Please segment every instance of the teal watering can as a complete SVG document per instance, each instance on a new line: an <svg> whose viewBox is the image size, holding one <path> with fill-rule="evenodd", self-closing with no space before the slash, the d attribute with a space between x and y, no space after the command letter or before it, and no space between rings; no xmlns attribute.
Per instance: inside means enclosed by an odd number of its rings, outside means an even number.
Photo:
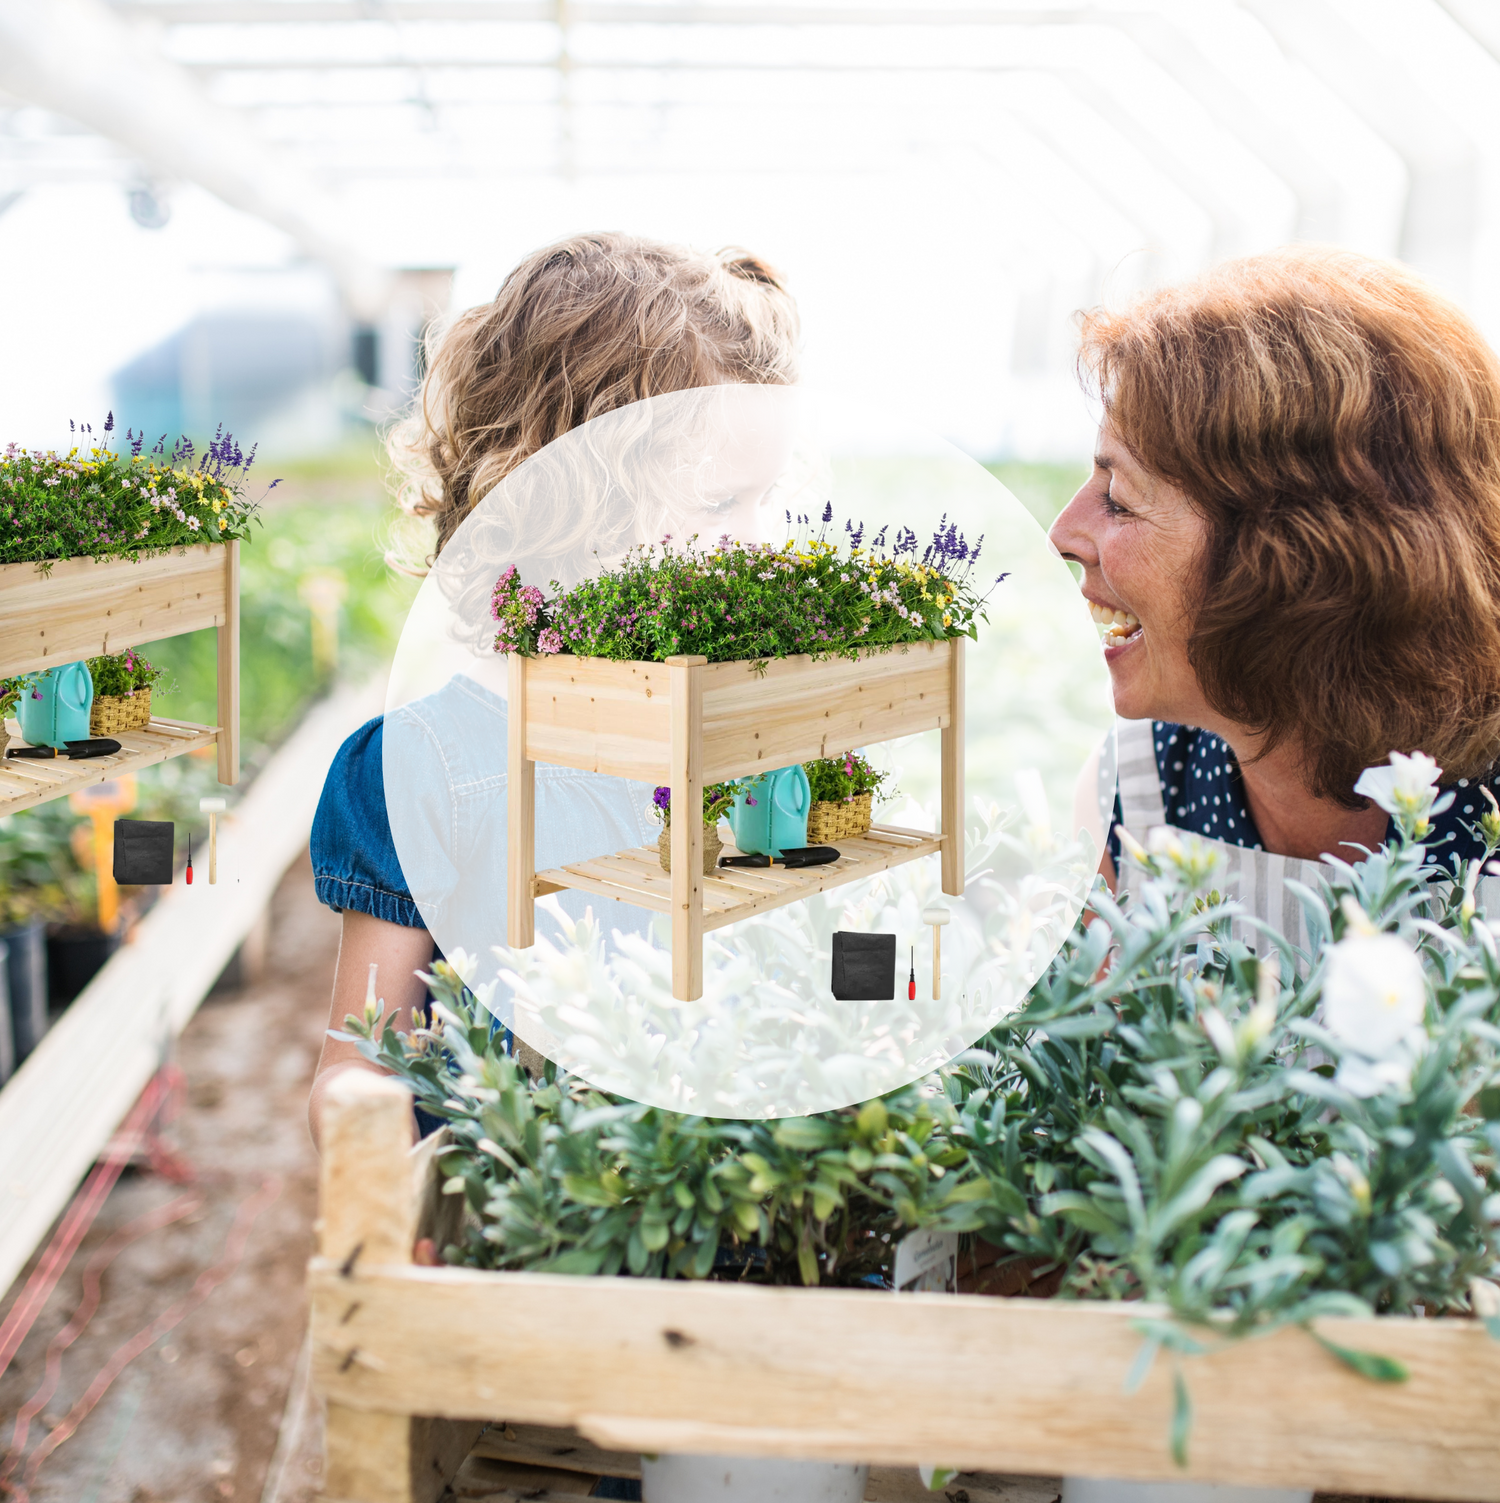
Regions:
<svg viewBox="0 0 1500 1503"><path fill-rule="evenodd" d="M737 849L744 854L768 854L777 858L786 850L804 848L807 843L807 825L811 802L810 786L804 767L797 764L764 774L754 780L742 784L728 815Z"/></svg>
<svg viewBox="0 0 1500 1503"><path fill-rule="evenodd" d="M22 737L31 745L50 745L61 750L70 741L87 740L90 735L90 715L94 694L92 678L85 661L55 667L33 677L15 707Z"/></svg>

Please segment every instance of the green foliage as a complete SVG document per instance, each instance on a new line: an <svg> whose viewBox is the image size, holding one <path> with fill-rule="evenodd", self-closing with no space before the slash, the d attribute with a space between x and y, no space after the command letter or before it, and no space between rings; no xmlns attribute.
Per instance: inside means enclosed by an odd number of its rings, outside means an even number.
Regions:
<svg viewBox="0 0 1500 1503"><path fill-rule="evenodd" d="M248 758L252 763L294 726L308 702L324 688L313 662L310 613L298 595L301 582L311 572L332 572L342 575L348 591L339 611L339 672L353 679L373 671L392 655L418 582L391 572L378 539L391 511L373 472L334 505L312 496L267 508L253 544L241 550L241 717ZM216 720L216 634L210 630L149 644L144 649L177 683L171 712L176 718L208 724ZM290 481L287 488L295 497L300 492Z"/></svg>
<svg viewBox="0 0 1500 1503"><path fill-rule="evenodd" d="M911 529L900 529L888 548L883 531L866 548L862 530L846 524L845 552L827 537L833 515L828 506L818 535L809 537L803 517L794 536L780 547L722 539L711 549L700 548L695 537L677 549L667 537L658 548L633 549L619 564L546 601L535 586L522 586L513 567L497 583L491 609L499 625L495 650L528 654L560 652L618 660L662 661L674 655L699 654L711 661L774 659L797 654L857 656L860 650L977 634L987 596L978 592L974 575L982 539L972 547L944 517L924 550Z"/></svg>
<svg viewBox="0 0 1500 1503"><path fill-rule="evenodd" d="M740 785L735 781L704 785L702 792L703 824L708 825L716 824L733 803ZM666 786L656 786L653 791L653 797L649 812L666 827L671 827L671 788Z"/></svg>
<svg viewBox="0 0 1500 1503"><path fill-rule="evenodd" d="M462 1245L447 1250L448 1259L482 1267L662 1277L727 1277L782 1284L856 1285L888 1278L895 1240L907 1229L936 1223L974 1191L952 1169L962 1158L943 1132L952 1110L931 1083L912 1085L880 1101L813 1118L755 1123L683 1116L606 1096L552 1070L534 1084L503 1051L487 1010L467 992L455 970L440 962L428 979L434 998L431 1023L400 1036L370 1008L364 1019L349 1017L343 1037L359 1040L361 1052L411 1085L423 1109L447 1121L456 1146L442 1161L449 1193L463 1193L473 1214Z"/></svg>
<svg viewBox="0 0 1500 1503"><path fill-rule="evenodd" d="M156 687L164 678L164 670L151 664L144 655L132 649L118 655L94 657L87 660L96 696L128 696L140 690Z"/></svg>
<svg viewBox="0 0 1500 1503"><path fill-rule="evenodd" d="M91 922L95 891L91 875L86 877L77 861L71 844L73 830L78 821L63 801L0 817L0 927L13 929L38 917Z"/></svg>
<svg viewBox="0 0 1500 1503"><path fill-rule="evenodd" d="M1166 841L1146 860L1152 879L1129 908L1096 896L1096 921L1062 956L1030 999L948 1076L961 1110L956 1138L979 1164L992 1193L983 1213L984 1234L1014 1251L1066 1268L1065 1296L1152 1300L1223 1337L1333 1313L1469 1310L1474 1282L1500 1276L1500 1124L1486 1107L1500 1075L1500 967L1493 938L1452 883L1428 884L1422 845L1405 836L1305 900L1315 951L1303 957L1278 936L1263 935L1261 960L1230 935L1236 908L1213 890L1219 858L1191 841ZM1316 1020L1329 992L1331 968L1385 931L1409 943L1425 970L1426 1021L1405 1082L1357 1095L1361 1047Z"/></svg>
<svg viewBox="0 0 1500 1503"><path fill-rule="evenodd" d="M12 442L0 455L0 563L49 562L72 557L137 557L184 546L246 538L258 507L245 496L243 481L254 455L244 456L230 437L220 436L194 461L194 446L184 438L172 452L140 453L144 445L127 434L128 454L109 448L112 416L99 443L84 429L84 447L63 452L22 449Z"/></svg>
<svg viewBox="0 0 1500 1503"><path fill-rule="evenodd" d="M875 769L866 758L852 751L838 757L816 759L803 764L809 781L813 801L845 801L869 792L878 792L892 774Z"/></svg>

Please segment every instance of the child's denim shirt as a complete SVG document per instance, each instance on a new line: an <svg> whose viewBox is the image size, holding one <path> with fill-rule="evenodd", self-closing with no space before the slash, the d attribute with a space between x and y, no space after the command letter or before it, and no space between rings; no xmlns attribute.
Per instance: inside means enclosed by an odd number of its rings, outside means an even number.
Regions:
<svg viewBox="0 0 1500 1503"><path fill-rule="evenodd" d="M311 855L318 898L336 910L352 910L407 927L433 927L444 950L461 945L479 955L505 939L507 707L505 701L467 677L457 676L439 691L362 725L340 748L327 777L312 830ZM539 870L653 842L657 832L646 814L651 789L643 784L538 762L535 783L536 860ZM650 921L645 911L568 892L557 895L565 911L580 918L588 901L608 909L608 926L640 930ZM387 792L394 799L405 870L392 831Z"/></svg>

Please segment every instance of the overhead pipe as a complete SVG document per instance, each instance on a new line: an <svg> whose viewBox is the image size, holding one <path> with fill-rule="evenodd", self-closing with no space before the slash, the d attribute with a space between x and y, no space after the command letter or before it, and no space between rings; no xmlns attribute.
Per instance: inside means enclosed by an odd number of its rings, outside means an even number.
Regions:
<svg viewBox="0 0 1500 1503"><path fill-rule="evenodd" d="M0 0L0 88L14 96L68 118L130 150L152 172L194 182L227 203L286 232L305 254L330 268L353 317L372 322L383 314L393 286L391 275L367 260L337 226L328 210L328 190L260 142L242 119L205 98L188 72L152 50L116 10L98 0Z"/></svg>

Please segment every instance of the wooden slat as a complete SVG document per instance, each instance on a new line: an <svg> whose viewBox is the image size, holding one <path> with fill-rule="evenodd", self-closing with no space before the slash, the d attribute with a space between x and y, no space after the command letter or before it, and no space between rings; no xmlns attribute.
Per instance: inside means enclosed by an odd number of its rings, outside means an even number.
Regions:
<svg viewBox="0 0 1500 1503"><path fill-rule="evenodd" d="M489 1426L476 1443L471 1456L510 1463L574 1471L584 1475L639 1478L642 1472L639 1453L602 1449L573 1429L506 1422ZM960 1488L968 1497L968 1503L1056 1503L1060 1487L1056 1478L1034 1478L965 1471L954 1477L944 1490L952 1498ZM934 1503L937 1496L925 1487L916 1468L872 1465L866 1492L867 1503Z"/></svg>
<svg viewBox="0 0 1500 1503"><path fill-rule="evenodd" d="M716 877L701 879L704 932L721 928L747 917L850 883L942 850L941 838L933 833L874 827L863 836L840 841L841 860L826 866L789 870L784 867L754 868L719 868ZM569 887L667 914L673 913L670 878L661 870L655 847L640 847L538 873L537 880L553 890Z"/></svg>
<svg viewBox="0 0 1500 1503"><path fill-rule="evenodd" d="M535 941L535 761L527 755L527 732L529 709L529 680L526 672L527 660L518 654L508 655L507 754L507 943L516 948L530 947Z"/></svg>
<svg viewBox="0 0 1500 1503"><path fill-rule="evenodd" d="M531 759L663 784L668 781L670 770L669 670L665 664L623 662L557 656L524 660L528 686L527 751Z"/></svg>
<svg viewBox="0 0 1500 1503"><path fill-rule="evenodd" d="M1500 1500L1500 1348L1477 1322L1392 1318L1323 1320L1319 1332L1349 1347L1383 1353L1407 1364L1410 1381L1386 1386L1363 1379L1294 1328L1183 1362L1195 1409L1188 1470L1179 1474L1169 1454L1173 1362L1162 1355L1136 1394L1124 1388L1143 1341L1130 1306L971 1296L909 1295L412 1268L360 1269L345 1280L330 1261L310 1269L315 1382L338 1403L395 1413L414 1403L444 1415L575 1426L601 1446L619 1450L677 1450L912 1465L939 1456L952 1465L1025 1473L1195 1479L1453 1499Z"/></svg>
<svg viewBox="0 0 1500 1503"><path fill-rule="evenodd" d="M576 1471L590 1476L641 1477L641 1459L638 1453L604 1450L573 1429L508 1423L490 1426L475 1444L472 1457ZM961 1488L970 1503L1056 1503L1060 1490L1059 1479L967 1471L955 1475L944 1490L952 1500ZM865 1503L934 1503L935 1494L925 1486L916 1467L871 1466Z"/></svg>
<svg viewBox="0 0 1500 1503"><path fill-rule="evenodd" d="M232 786L238 784L240 771L240 575L239 541L231 541L223 546L224 601L223 618L216 629L217 719L223 729L218 741L218 779L221 784Z"/></svg>
<svg viewBox="0 0 1500 1503"><path fill-rule="evenodd" d="M671 909L670 888L664 884L659 888L632 885L629 876L614 869L601 867L590 861L558 869L551 869L537 874L539 879L560 888L571 888L643 907L652 911L667 914Z"/></svg>
<svg viewBox="0 0 1500 1503"><path fill-rule="evenodd" d="M670 783L673 814L670 829L672 905L671 910L672 984L673 998L685 1001L701 998L703 986L703 822L701 815L704 778L704 672L707 658L684 654L667 660L670 690Z"/></svg>
<svg viewBox="0 0 1500 1503"><path fill-rule="evenodd" d="M806 655L762 663L759 671L746 662L723 663L704 666L703 781L712 783L950 724L952 642L924 642L849 659L814 660ZM528 686L527 751L536 760L659 783L670 778L670 690L667 664L557 657L524 660Z"/></svg>
<svg viewBox="0 0 1500 1503"><path fill-rule="evenodd" d="M942 729L940 755L941 803L940 827L943 839L941 870L942 890L948 895L961 896L964 890L965 868L965 759L964 755L965 679L964 638L952 642L948 665L950 713L949 723Z"/></svg>
<svg viewBox="0 0 1500 1503"><path fill-rule="evenodd" d="M850 748L948 726L950 713L950 642L923 642L851 659L814 660L805 656L767 662L759 673L744 663L714 664L704 671L704 779L713 782L843 752Z"/></svg>
<svg viewBox="0 0 1500 1503"><path fill-rule="evenodd" d="M26 673L204 628L226 625L230 616L226 593L225 545L206 544L139 561L75 559L57 561L46 574L32 564L0 565L0 676Z"/></svg>
<svg viewBox="0 0 1500 1503"><path fill-rule="evenodd" d="M145 729L116 733L123 750L107 757L70 761L64 756L46 760L8 758L0 763L0 815L13 813L215 743L220 735L218 728L179 722L160 722L154 719ZM8 722L12 747L24 745L15 722Z"/></svg>

